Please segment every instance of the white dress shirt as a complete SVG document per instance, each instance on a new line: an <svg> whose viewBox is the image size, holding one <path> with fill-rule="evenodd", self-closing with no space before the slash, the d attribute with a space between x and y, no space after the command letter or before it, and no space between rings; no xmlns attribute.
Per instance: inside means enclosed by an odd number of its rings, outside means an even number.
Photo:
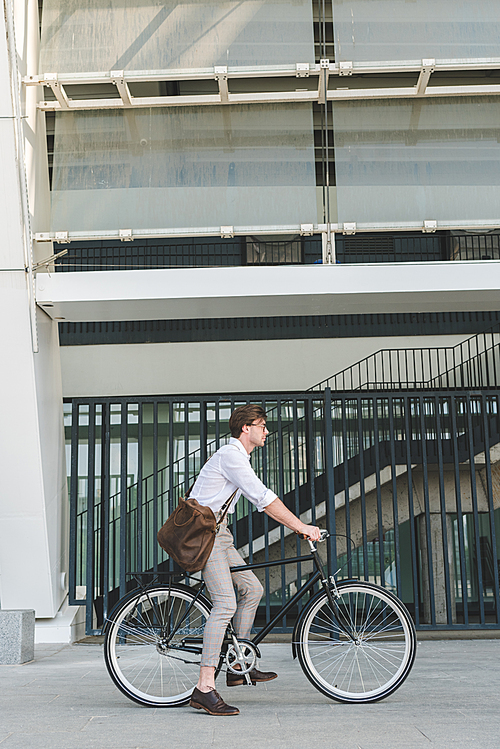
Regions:
<svg viewBox="0 0 500 749"><path fill-rule="evenodd" d="M239 439L231 438L228 444L222 446L203 466L190 494L194 498L202 505L210 507L215 516L236 489L235 499L231 502L228 512L233 513L237 501L242 494L255 505L260 512L277 498L276 494L266 487L257 476L250 464L250 456Z"/></svg>

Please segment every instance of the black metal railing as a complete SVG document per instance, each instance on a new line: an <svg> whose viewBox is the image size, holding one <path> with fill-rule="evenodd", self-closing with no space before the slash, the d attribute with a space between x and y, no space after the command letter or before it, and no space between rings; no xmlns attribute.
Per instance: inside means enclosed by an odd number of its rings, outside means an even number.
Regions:
<svg viewBox="0 0 500 749"><path fill-rule="evenodd" d="M496 260L500 259L500 234L498 230L493 230L490 232L477 234L466 232L453 232L449 234L448 241L447 254L450 259L455 260Z"/></svg>
<svg viewBox="0 0 500 749"><path fill-rule="evenodd" d="M67 249L68 253L56 261L57 272L155 269L185 267L204 267L258 265L307 264L320 263L322 258L322 245L321 234L308 237L295 236L270 240L259 237L246 236L225 239L214 237L177 239L170 238L148 239L134 239L133 243L116 240L100 240L58 245L58 249ZM479 260L500 260L500 233L452 235L449 231L426 235L421 232L363 232L353 236L335 235L336 261L343 264L401 263ZM318 131L318 148L322 142Z"/></svg>
<svg viewBox="0 0 500 749"><path fill-rule="evenodd" d="M500 326L497 324L486 331L475 335L452 347L439 347L388 349L382 349L363 359L315 385L311 390L321 392L328 386L335 392L366 390L467 389L497 387L500 383Z"/></svg>
<svg viewBox="0 0 500 749"><path fill-rule="evenodd" d="M255 453L252 464L262 478L296 514L341 535L331 537L326 550L331 569L341 569L340 577L353 575L376 582L397 593L409 607L418 628L499 627L498 575L500 506L496 490L500 477L500 432L499 411L500 391L364 392L334 393L328 388L322 393L194 398L75 399L68 405L67 428L72 445L70 602L86 604L88 633L98 633L112 604L129 589L127 570L173 570L172 563L156 543L156 532L208 455L226 439L228 413L242 401L262 402L268 410L271 433L265 448ZM243 499L231 523L237 547L254 562L278 553L296 557L299 541ZM295 585L309 573L306 565L289 565L275 576L267 570L263 579L267 591L256 623L292 593ZM288 632L298 611L282 622L282 629ZM348 555L345 534L354 540L354 551Z"/></svg>
<svg viewBox="0 0 500 749"><path fill-rule="evenodd" d="M57 272L126 270L157 269L187 267L223 267L253 265L311 264L322 258L321 237L302 237L298 235L288 240L265 241L257 237L237 237L230 239L224 239L212 237L183 239L137 239L132 242L122 242L114 240L99 240L67 245L61 244L58 248L67 249L68 253L57 260L56 267Z"/></svg>

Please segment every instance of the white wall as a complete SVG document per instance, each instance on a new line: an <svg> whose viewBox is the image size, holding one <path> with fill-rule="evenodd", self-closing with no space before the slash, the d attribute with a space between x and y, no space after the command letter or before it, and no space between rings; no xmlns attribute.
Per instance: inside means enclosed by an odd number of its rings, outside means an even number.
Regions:
<svg viewBox="0 0 500 749"><path fill-rule="evenodd" d="M60 367L57 327L41 310L37 312L38 323L39 353L34 353L32 342L28 276L24 270L23 223L21 184L16 164L16 151L7 36L2 12L0 20L0 223L2 230L0 249L0 348L2 355L0 379L0 604L3 609L34 608L38 617L54 617L65 596L61 575L67 570L67 509ZM48 183L37 168L37 161L43 163L41 157L34 158L37 143L35 99L30 102L21 101L21 111L29 117L24 121L28 172L26 182L32 189L30 204L33 226L42 226L47 205ZM20 76L31 69L37 58L37 4L31 0L19 0L16 4L16 41Z"/></svg>
<svg viewBox="0 0 500 749"><path fill-rule="evenodd" d="M220 342L133 344L70 346L60 348L64 397L75 397L127 395L219 393L298 390L306 389L382 348L424 347L429 346L452 346L469 336L424 336L414 337L355 338Z"/></svg>

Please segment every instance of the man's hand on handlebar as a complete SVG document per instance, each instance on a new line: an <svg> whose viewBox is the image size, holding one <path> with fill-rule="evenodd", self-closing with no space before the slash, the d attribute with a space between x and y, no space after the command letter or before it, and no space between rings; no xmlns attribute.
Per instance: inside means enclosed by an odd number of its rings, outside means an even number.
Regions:
<svg viewBox="0 0 500 749"><path fill-rule="evenodd" d="M321 531L318 527L310 525L304 525L302 530L300 531L299 535L304 536L308 538L313 541L319 541L321 538Z"/></svg>
<svg viewBox="0 0 500 749"><path fill-rule="evenodd" d="M295 532L300 536L302 534L313 541L319 541L321 538L321 532L318 527L301 523L300 519L287 508L279 498L277 498L264 508L264 512L272 518Z"/></svg>

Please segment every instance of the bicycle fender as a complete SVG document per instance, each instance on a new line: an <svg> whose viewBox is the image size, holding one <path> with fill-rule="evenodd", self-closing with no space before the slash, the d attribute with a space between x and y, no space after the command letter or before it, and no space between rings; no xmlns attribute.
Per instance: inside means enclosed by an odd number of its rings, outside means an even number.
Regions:
<svg viewBox="0 0 500 749"><path fill-rule="evenodd" d="M114 613L126 602L137 595L138 592L141 592L142 588L135 588L120 599L112 609L106 618L102 628L102 634L106 634L113 619ZM176 583L171 585L171 590L182 590L186 592L193 593L193 588L182 583ZM212 608L212 603L204 595L200 595L198 598L209 610ZM153 589L158 586L154 585L151 589ZM147 593L147 588L142 591Z"/></svg>

